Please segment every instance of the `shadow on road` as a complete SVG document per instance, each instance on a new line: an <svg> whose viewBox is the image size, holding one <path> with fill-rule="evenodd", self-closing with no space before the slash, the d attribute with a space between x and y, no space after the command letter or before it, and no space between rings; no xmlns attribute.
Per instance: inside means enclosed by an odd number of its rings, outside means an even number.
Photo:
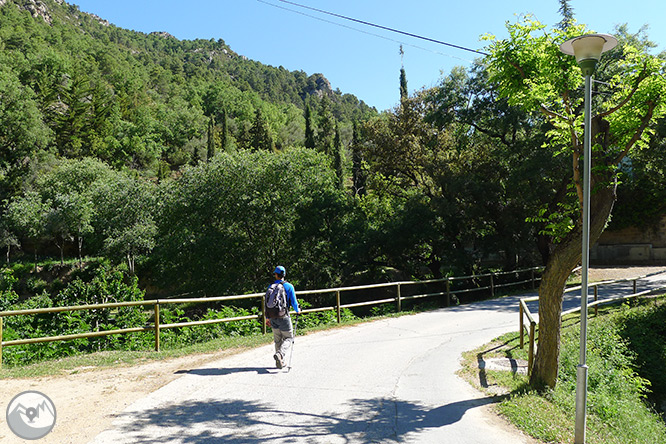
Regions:
<svg viewBox="0 0 666 444"><path fill-rule="evenodd" d="M237 368L204 368L184 370L180 370L175 372L175 374L193 374L201 376L220 376L239 373L273 374L278 370L271 372L268 368L262 367L239 367Z"/></svg>
<svg viewBox="0 0 666 444"><path fill-rule="evenodd" d="M342 413L328 414L312 414L307 412L279 411L267 402L236 400L189 401L173 404L142 412L131 418L128 424L117 429L119 433L137 443L170 442L208 444L223 442L241 444L265 442L328 442L341 440L349 442L401 442L404 435L429 429L443 427L457 422L471 409L497 402L496 398L489 397L455 402L434 408L411 402L386 398L352 400L347 407L340 408Z"/></svg>

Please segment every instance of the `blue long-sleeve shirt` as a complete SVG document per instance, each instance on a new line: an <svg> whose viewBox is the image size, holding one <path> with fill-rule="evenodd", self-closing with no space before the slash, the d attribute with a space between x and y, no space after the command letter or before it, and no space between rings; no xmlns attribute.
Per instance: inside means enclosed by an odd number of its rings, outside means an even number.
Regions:
<svg viewBox="0 0 666 444"><path fill-rule="evenodd" d="M297 301L295 290L292 284L286 281L277 279L274 283L282 283L286 293L287 299L288 304L292 306L297 313L301 312Z"/></svg>

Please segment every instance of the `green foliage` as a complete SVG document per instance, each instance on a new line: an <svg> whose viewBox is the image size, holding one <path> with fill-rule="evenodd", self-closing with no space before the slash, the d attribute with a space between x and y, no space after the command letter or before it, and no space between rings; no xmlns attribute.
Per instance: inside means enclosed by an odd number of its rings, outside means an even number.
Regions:
<svg viewBox="0 0 666 444"><path fill-rule="evenodd" d="M161 276L169 284L176 286L185 284L186 291L201 290L213 295L253 291L264 286L270 268L277 263L291 264L290 275L299 280L307 280L310 273L303 264L310 264L310 257L298 257L299 246L313 234L327 249L326 238L312 232L326 220L311 221L305 218L311 214L310 208L328 197L340 193L335 188L334 174L328 167L327 159L309 150L300 149L278 154L242 151L234 154L221 154L210 162L186 169L180 179L169 185L165 195L164 209L160 221L155 260L163 272ZM315 226L303 225L305 221ZM327 266L325 260L319 265Z"/></svg>
<svg viewBox="0 0 666 444"><path fill-rule="evenodd" d="M3 332L3 340L23 339L33 337L47 337L144 326L148 319L147 313L134 307L92 310L5 317L5 328ZM144 293L139 289L137 277L128 277L117 271L112 271L103 266L95 270L92 280L86 282L77 278L55 296L50 297L44 292L21 303L15 303L7 308L14 310L93 304L112 302L125 302L142 300ZM23 364L104 349L124 349L128 350L146 348L152 339L149 335L142 333L108 336L8 347L3 352L3 361L10 365ZM3 293L3 301L8 296Z"/></svg>
<svg viewBox="0 0 666 444"><path fill-rule="evenodd" d="M573 157L573 183L576 187L578 198L582 199L581 173L579 169L580 152L579 147L583 132L583 98L578 91L583 79L573 57L560 53L559 44L575 36L588 33L584 26L575 24L569 7L565 1L561 7L567 25L550 30L530 16L508 26L510 38L498 41L494 36L486 36L491 54L487 61L490 80L509 104L519 106L532 113L539 112L546 118L551 126L548 132L549 148L554 158L566 154ZM663 95L666 91L666 81L663 76L664 60L646 53L649 45L644 38L629 35L625 29L619 28L619 48L602 55L595 76L611 85L607 94L597 95L593 107L592 139L594 144L592 187L614 187L616 167L627 155L642 151L653 138L651 129L666 111ZM570 203L563 206L565 193L559 193L548 205L549 209L544 224L553 227L553 219L569 219ZM558 222L566 230L546 228L541 230L560 238L567 231L566 226ZM569 224L569 232L575 224Z"/></svg>
<svg viewBox="0 0 666 444"><path fill-rule="evenodd" d="M649 443L660 442L666 440L666 426L647 401L647 397L659 402L664 397L662 369L665 363L663 326L664 322L664 300L631 308L628 304L601 317L591 318L588 325L587 362L589 368L588 381L587 441L591 444ZM545 442L570 442L573 438L576 384L576 369L579 357L579 325L575 323L563 329L559 380L554 390L539 393L518 387L511 396L500 404L500 411L524 431L534 437Z"/></svg>
<svg viewBox="0 0 666 444"><path fill-rule="evenodd" d="M310 329L337 323L337 313L335 310L319 312L311 313L299 314L297 328L298 330L305 329ZM341 322L346 322L360 319L353 314L351 310L344 308L340 312ZM299 306L302 310L310 308L313 306L309 302L298 299ZM295 322L295 318L292 317L292 322Z"/></svg>
<svg viewBox="0 0 666 444"><path fill-rule="evenodd" d="M261 110L276 144L281 147L303 145L303 123L302 112L309 97L329 96L332 102L331 109L338 120L349 120L374 113L372 109L354 97L331 90L327 81L319 74L308 77L305 73L267 66L236 54L221 40L180 41L170 36L156 33L148 35L109 25L73 6L51 1L44 2L44 12L49 18L32 17L22 1L3 2L0 18L0 94L4 97L0 109L0 145L12 146L12 156L4 156L0 171L7 172L0 184L2 192L16 192L18 175L23 174L21 160L47 148L68 158L95 157L117 167L155 169L161 160L166 160L174 170L200 158L207 149L205 140L210 116L226 125L221 116L226 112L229 120L230 137L238 145L246 128L252 124L257 110ZM9 196L0 194L0 200Z"/></svg>
<svg viewBox="0 0 666 444"><path fill-rule="evenodd" d="M666 313L666 302L662 300L657 300L652 303L646 303L630 309L626 307L623 311L617 314L616 319L619 328L618 335L626 342L627 346L635 355L635 367L638 374L650 381L650 399L658 401L666 398L666 375L661 370L666 359Z"/></svg>

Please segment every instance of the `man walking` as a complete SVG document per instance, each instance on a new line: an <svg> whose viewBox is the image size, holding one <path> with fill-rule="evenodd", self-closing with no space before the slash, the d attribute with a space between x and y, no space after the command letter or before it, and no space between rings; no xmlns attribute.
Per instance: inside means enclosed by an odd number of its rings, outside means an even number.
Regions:
<svg viewBox="0 0 666 444"><path fill-rule="evenodd" d="M274 358L278 369L284 368L284 359L293 344L294 333L289 311L289 306L293 307L298 315L300 312L294 288L292 284L284 280L286 273L286 269L282 266L278 265L273 272L274 276L274 281L269 287L265 296L265 311L267 319L272 329L274 338L275 350Z"/></svg>

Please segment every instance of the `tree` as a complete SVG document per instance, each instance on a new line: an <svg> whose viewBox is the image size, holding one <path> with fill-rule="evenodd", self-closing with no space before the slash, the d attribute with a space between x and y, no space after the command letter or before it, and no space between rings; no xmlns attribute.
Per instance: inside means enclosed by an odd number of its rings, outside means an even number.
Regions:
<svg viewBox="0 0 666 444"><path fill-rule="evenodd" d="M268 269L276 263L291 263L299 282L322 281L311 277L324 269L328 270L333 266L330 241L326 236L341 225L337 221L343 214L334 207L341 204L337 196L342 194L335 186L335 177L327 157L308 149L295 149L279 153L239 151L235 153L223 153L211 162L186 169L181 177L169 185L164 194L164 209L159 219L158 247L153 256L166 283L179 289L202 290L209 294L224 294L228 292L255 291L262 286Z"/></svg>
<svg viewBox="0 0 666 444"><path fill-rule="evenodd" d="M264 118L260 108L256 109L254 122L250 130L251 147L256 150L272 151L273 147L273 141L267 124Z"/></svg>
<svg viewBox="0 0 666 444"><path fill-rule="evenodd" d="M408 97L408 90L406 74L404 67L402 63L400 71L400 98L401 102ZM404 56L404 50L402 44L400 47L401 63Z"/></svg>
<svg viewBox="0 0 666 444"><path fill-rule="evenodd" d="M548 32L543 25L529 17L519 22L507 25L510 37L505 40L490 39L488 63L491 80L512 105L518 105L530 112L540 112L551 124L549 148L553 157L570 155L572 168L571 175L562 179L564 184L571 183L578 200L566 204L566 193L553 193L550 209L568 208L567 213L561 213L551 233L553 242L539 290L539 307L540 329L539 345L530 382L534 386L555 386L558 372L562 301L564 286L571 271L580 262L582 229L580 217L576 207L580 208L582 200L582 186L580 162L582 154L582 98L580 91L582 77L573 57L562 54L559 50L559 43L586 32L584 26L574 25ZM611 85L601 98L597 98L591 129L593 145L590 214L590 245L597 240L609 219L615 199L617 180L617 166L633 150L646 146L655 123L666 111L666 81L663 74L665 62L621 40L620 47L601 59L597 74Z"/></svg>
<svg viewBox="0 0 666 444"><path fill-rule="evenodd" d="M333 154L333 143L335 132L335 121L331 109L331 101L325 94L321 100L318 115L318 124L317 145L318 149L329 156Z"/></svg>
<svg viewBox="0 0 666 444"><path fill-rule="evenodd" d="M366 183L365 173L363 169L363 160L358 123L354 120L351 146L352 156L352 188L354 195L361 196L366 194Z"/></svg>
<svg viewBox="0 0 666 444"><path fill-rule="evenodd" d="M35 271L37 270L37 250L38 244L45 232L45 228L46 216L48 212L48 207L42 200L41 196L37 193L33 191L28 191L22 196L16 197L9 202L7 212L11 225L17 228L17 230L28 238L33 242L35 265L34 263Z"/></svg>
<svg viewBox="0 0 666 444"><path fill-rule="evenodd" d="M90 158L82 159L61 159L52 164L36 165L37 173L34 182L25 184L41 195L42 200L48 208L46 219L46 230L56 242L60 250L62 263L65 241L76 241L78 252L79 265L82 265L82 252L84 239L91 236L94 231L92 225L95 209L93 202L93 193L99 184L109 179L117 174L103 162Z"/></svg>
<svg viewBox="0 0 666 444"><path fill-rule="evenodd" d="M52 139L52 133L43 121L42 116L38 109L34 93L28 88L23 86L13 72L3 67L0 72L0 200L5 200L19 191L22 176L27 173L31 158L37 151L46 147Z"/></svg>
<svg viewBox="0 0 666 444"><path fill-rule="evenodd" d="M333 167L337 177L338 186L340 189L344 189L344 175L343 154L343 150L342 143L340 137L340 132L336 124L335 136L334 140Z"/></svg>
<svg viewBox="0 0 666 444"><path fill-rule="evenodd" d="M223 108L221 118L221 128L219 133L220 140L219 145L222 151L226 151L228 147L228 126L226 109Z"/></svg>
<svg viewBox="0 0 666 444"><path fill-rule="evenodd" d="M104 248L110 256L120 261L126 261L130 273L134 275L136 258L144 254L150 253L156 245L157 226L155 220L157 194L154 185L144 180L136 179L119 174L97 184L94 191L93 200L97 209L95 224L104 237Z"/></svg>
<svg viewBox="0 0 666 444"><path fill-rule="evenodd" d="M315 132L313 126L312 112L309 104L306 104L305 111L305 139L304 146L307 148L314 149L316 145L315 138Z"/></svg>
<svg viewBox="0 0 666 444"><path fill-rule="evenodd" d="M207 135L207 161L209 161L214 157L216 150L216 140L217 136L215 126L215 120L213 115L209 119Z"/></svg>
<svg viewBox="0 0 666 444"><path fill-rule="evenodd" d="M558 23L557 27L564 30L575 24L575 20L574 16L573 9L570 4L570 0L559 0L560 4L559 12L562 16L562 22Z"/></svg>
<svg viewBox="0 0 666 444"><path fill-rule="evenodd" d="M460 154L467 153L459 159L465 163L455 168L465 171L456 187L465 186L465 196L475 201L462 198L466 212L485 222L478 227L480 236L474 238L474 247L484 254L500 254L506 270L514 270L520 264L531 265L538 260L537 254L543 251L544 263L547 259L550 239L541 233L549 222L525 220L538 212L550 201L543 197L561 188L562 177L570 167L563 157L554 158L543 146L546 141L547 122L540 115L526 112L517 106L509 104L506 98L501 97L496 86L490 82L486 65L481 60L468 71L456 67L434 88L428 91L431 110L425 118L433 124L450 131Z"/></svg>
<svg viewBox="0 0 666 444"><path fill-rule="evenodd" d="M46 218L46 230L54 240L60 251L61 266L64 262L64 252L65 242L77 241L79 265L82 266L82 249L84 237L92 233L93 231L91 224L93 213L92 203L89 197L88 193L81 194L76 192L71 192L64 194L57 194L52 200L46 201L49 208Z"/></svg>
<svg viewBox="0 0 666 444"><path fill-rule="evenodd" d="M6 248L6 263L9 264L10 262L10 256L11 248L16 247L20 247L20 243L16 235L11 229L9 225L8 219L8 215L5 213L0 221L0 245Z"/></svg>
<svg viewBox="0 0 666 444"><path fill-rule="evenodd" d="M408 89L407 84L406 73L404 67L400 69L400 95L401 101L405 100L408 96Z"/></svg>

